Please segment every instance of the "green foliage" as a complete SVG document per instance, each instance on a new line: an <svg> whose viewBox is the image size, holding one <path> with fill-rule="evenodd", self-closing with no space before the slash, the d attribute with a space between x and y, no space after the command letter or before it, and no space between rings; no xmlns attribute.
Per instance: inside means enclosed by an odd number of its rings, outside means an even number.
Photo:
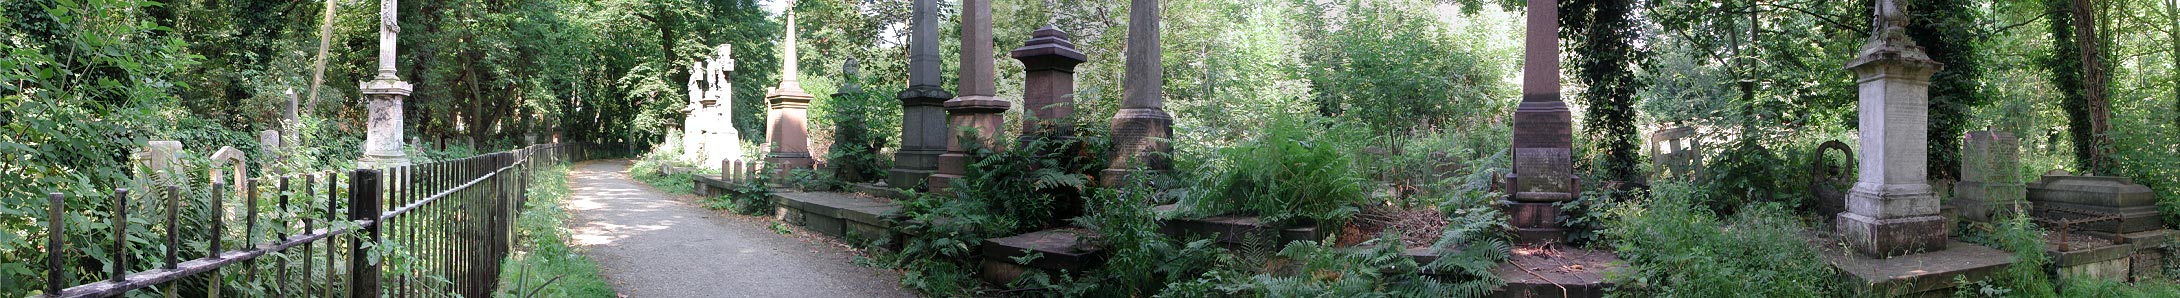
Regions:
<svg viewBox="0 0 2180 298"><path fill-rule="evenodd" d="M732 187L728 188L725 195L706 199L705 202L708 208L726 210L737 214L748 215L772 215L775 210L773 204L771 188L767 184L768 178L764 175L760 175L755 179L749 179L737 181L731 181Z"/></svg>
<svg viewBox="0 0 2180 298"><path fill-rule="evenodd" d="M2050 297L2055 289L2051 274L2046 268L2052 261L2046 253L2044 231L2033 223L2029 215L2018 214L1989 224L1976 223L1962 226L1960 238L1968 242L1999 248L2013 254L2014 264L2005 270L1994 274L1985 280L1968 282L1956 289L1955 297Z"/></svg>
<svg viewBox="0 0 2180 298"><path fill-rule="evenodd" d="M831 146L826 155L827 164L832 170L832 175L845 182L870 182L884 179L892 165L880 150L892 145L892 137L898 136L899 128L897 122L881 121L885 118L901 118L899 102L878 92L857 92L852 93L836 93L824 104L825 118L815 118L818 126L831 127ZM890 123L895 126L873 126L881 123Z"/></svg>
<svg viewBox="0 0 2180 298"><path fill-rule="evenodd" d="M672 162L659 155L649 155L634 162L629 169L630 175L637 180L665 192L683 194L689 194L693 193L695 185L693 173L685 172L666 173L662 168L673 166Z"/></svg>
<svg viewBox="0 0 2180 298"><path fill-rule="evenodd" d="M1343 1L1306 3L1300 11L1319 14L1301 21L1305 66L1295 70L1303 73L1316 92L1314 101L1320 114L1363 124L1381 131L1403 131L1421 128L1458 127L1477 119L1493 118L1512 102L1501 79L1506 71L1496 64L1484 63L1485 57L1456 42L1437 18L1427 13L1435 2L1419 0L1392 1ZM1400 38L1389 38L1387 32L1399 32Z"/></svg>
<svg viewBox="0 0 2180 298"><path fill-rule="evenodd" d="M1613 295L1632 297L1715 297L1738 296L1791 297L1830 297L1838 295L1833 279L1835 274L1825 263L1816 248L1798 234L1806 229L1777 204L1762 203L1749 206L1727 219L1701 208L1701 202L1718 200L1704 197L1718 195L1701 191L1680 183L1664 183L1654 186L1649 199L1621 205L1610 212L1604 236L1619 256L1627 261L1626 274L1606 277L1618 285Z"/></svg>
<svg viewBox="0 0 2180 298"><path fill-rule="evenodd" d="M1230 214L1251 214L1269 222L1285 222L1295 220L1313 220L1325 223L1339 222L1359 211L1355 205L1365 203L1364 180L1360 177L1352 152L1356 151L1344 137L1350 137L1361 131L1356 127L1305 116L1291 116L1274 119L1260 136L1233 147L1219 149L1218 160L1203 164L1203 192L1182 198L1180 204L1189 215L1210 216Z"/></svg>
<svg viewBox="0 0 2180 298"><path fill-rule="evenodd" d="M1642 27L1637 25L1636 0L1593 0L1589 1L1571 1L1559 7L1561 17L1559 21L1564 28L1560 35L1575 44L1572 50L1577 71L1576 80L1587 88L1578 97L1586 110L1582 121L1585 134L1600 155L1591 166L1602 170L1604 181L1642 181L1644 177L1639 171L1642 161L1637 143L1636 118L1637 91L1643 87L1636 71L1645 61L1648 53L1634 44L1640 41Z"/></svg>
<svg viewBox="0 0 2180 298"><path fill-rule="evenodd" d="M1309 241L1297 242L1281 250L1278 255L1293 260L1294 275L1256 275L1246 289L1262 295L1274 297L1315 296L1322 297L1482 297L1498 284L1498 280L1488 280L1456 284L1445 283L1419 274L1421 267L1414 260L1403 255L1397 236L1388 234L1361 244L1351 250Z"/></svg>
<svg viewBox="0 0 2180 298"><path fill-rule="evenodd" d="M514 253L503 261L500 284L501 291L495 296L510 297L607 297L615 295L611 286L605 281L596 264L569 246L571 231L566 228L566 222L572 217L563 206L570 194L567 165L544 165L549 167L531 175L528 200L515 223Z"/></svg>

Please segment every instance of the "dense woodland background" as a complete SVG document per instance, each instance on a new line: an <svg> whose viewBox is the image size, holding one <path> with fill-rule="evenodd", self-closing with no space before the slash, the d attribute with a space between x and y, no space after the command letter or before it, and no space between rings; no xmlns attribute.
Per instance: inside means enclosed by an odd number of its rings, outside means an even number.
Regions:
<svg viewBox="0 0 2180 298"><path fill-rule="evenodd" d="M151 140L178 140L200 157L223 145L257 152L256 130L276 130L288 89L301 95L304 124L300 157L263 168L322 169L348 166L360 153L364 114L355 83L369 78L374 67L378 1L174 0L14 0L0 5L0 170L0 296L21 296L37 283L38 236L45 192L69 193L71 237L101 239L105 190L130 185L129 153ZM1219 167L1216 151L1266 134L1266 118L1303 117L1342 123L1370 138L1352 151L1445 152L1467 173L1503 168L1510 109L1517 99L1522 21L1520 0L1226 0L1164 2L1163 60L1167 106L1176 116L1176 155L1184 167ZM1748 200L1805 201L1809 155L1818 142L1854 140L1856 96L1852 74L1842 68L1871 32L1869 1L1725 0L1568 0L1560 13L1565 98L1577 107L1579 164L1591 183L1651 181L1643 143L1648 131L1675 126L1699 126L1710 143L1703 190L1730 195L1708 206L1726 211ZM412 157L431 160L554 140L646 149L680 126L688 65L721 44L733 45L734 124L751 143L764 138L762 94L779 80L782 18L755 0L454 0L401 2L399 75L417 88L405 107ZM2180 0L1913 0L1911 35L1947 68L1933 79L1930 144L1932 178L1956 179L1961 132L1994 129L2022 136L2025 177L2053 169L2126 176L2160 191L2168 215L2180 213L2180 124ZM860 116L881 139L898 135L898 104L890 95L905 88L907 1L803 0L794 5L801 23L800 78L819 98L811 115L818 142L829 142L837 120ZM1127 18L1125 1L999 0L994 5L1000 97L1020 102L1021 64L1005 56L1039 26L1053 25L1068 32L1091 61L1078 68L1078 114L1101 120L1117 109ZM942 3L942 50L949 91L958 62L958 5ZM842 62L860 60L864 95L835 98ZM1381 175L1440 163L1417 164L1358 165Z"/></svg>

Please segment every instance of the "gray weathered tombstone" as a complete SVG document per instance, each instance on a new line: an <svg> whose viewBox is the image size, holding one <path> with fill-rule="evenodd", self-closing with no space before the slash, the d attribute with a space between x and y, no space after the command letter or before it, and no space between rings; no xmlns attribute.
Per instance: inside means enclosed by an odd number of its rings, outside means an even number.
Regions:
<svg viewBox="0 0 2180 298"><path fill-rule="evenodd" d="M183 145L177 141L150 141L143 149L133 154L139 170L137 177L142 180L137 191L148 195L155 185L179 185L186 181L186 171L179 168L181 164L180 157L183 152Z"/></svg>
<svg viewBox="0 0 2180 298"><path fill-rule="evenodd" d="M1963 219L1976 222L1987 222L2005 215L2028 211L2025 186L2019 173L2018 140L2013 136L2004 132L1977 131L1965 133L1962 152L1962 180L1954 185L1951 204Z"/></svg>
<svg viewBox="0 0 2180 298"><path fill-rule="evenodd" d="M2130 178L2103 176L2073 176L2063 175L2048 175L2033 183L2026 184L2026 200L2032 202L2037 217L2051 219L2073 219L2095 215L2118 215L2118 221L2103 221L2087 223L2080 227L2083 231L2109 233L2116 229L2119 233L2131 233L2155 230L2163 227L2163 218L2157 208L2155 194L2149 187L2133 183Z"/></svg>
<svg viewBox="0 0 2180 298"><path fill-rule="evenodd" d="M770 108L767 119L770 124L766 139L770 149L767 158L771 170L783 175L792 169L809 169L817 163L810 155L807 131L807 110L813 96L809 94L799 85L798 58L796 47L795 15L791 9L787 13L787 30L785 35L782 78L779 86L768 91L767 98ZM793 0L787 6L793 8Z"/></svg>
<svg viewBox="0 0 2180 298"><path fill-rule="evenodd" d="M687 162L696 162L704 160L703 156L705 147L702 129L704 119L702 101L706 98L706 94L707 68L704 61L700 60L691 64L689 71L689 78L687 84L688 102L682 110L685 114L681 132L678 134L681 148L681 160Z"/></svg>
<svg viewBox="0 0 2180 298"><path fill-rule="evenodd" d="M705 158L697 165L721 164L721 161L742 158L743 152L740 139L740 133L732 120L733 112L731 75L736 66L732 55L731 45L721 44L715 49L713 66L714 70L710 72L709 86L710 90L705 93L710 100L704 104L705 112L701 113L707 119L699 122L705 124L702 143Z"/></svg>
<svg viewBox="0 0 2180 298"><path fill-rule="evenodd" d="M247 180L246 168L248 159L243 151L230 146L223 146L211 156L210 173L211 183L233 185L238 193L245 190L242 184L237 182ZM232 175L232 180L226 180L222 179L223 174ZM223 173L224 171L231 169L232 173Z"/></svg>
<svg viewBox="0 0 2180 298"><path fill-rule="evenodd" d="M1172 116L1163 109L1161 45L1159 40L1160 0L1132 0L1130 6L1128 44L1125 50L1125 70L1122 105L1111 121L1114 156L1100 176L1102 184L1109 186L1121 185L1136 167L1141 166L1150 171L1159 172L1170 170L1171 136Z"/></svg>
<svg viewBox="0 0 2180 298"><path fill-rule="evenodd" d="M927 177L926 187L935 192L943 191L952 181L965 175L971 146L962 142L975 140L973 145L996 150L1001 149L995 141L1004 124L1004 112L1011 108L1009 102L994 97L997 87L990 0L963 0L961 12L961 70L958 76L959 96L943 103L949 118L945 143L947 151L938 157L938 164L934 174Z"/></svg>
<svg viewBox="0 0 2180 298"><path fill-rule="evenodd" d="M894 188L917 189L936 170L938 156L946 152L946 117L943 104L955 96L942 88L941 60L939 56L937 18L938 13L935 0L914 0L911 30L910 63L910 86L896 96L902 102L903 114L901 133L901 147L896 153L894 167L888 172L887 183Z"/></svg>
<svg viewBox="0 0 2180 298"><path fill-rule="evenodd" d="M1926 55L1905 32L1905 13L1892 0L1878 0L1875 23L1883 25L1862 49L1859 57L1849 62L1846 67L1856 72L1860 95L1860 151L1858 181L1848 195L1846 204L1848 211L1838 214L1836 224L1840 238L1856 251L1867 256L1882 258L1947 249L1949 232L1944 228L1949 221L1940 215L1940 202L1928 181L1926 163L1929 77L1944 66Z"/></svg>

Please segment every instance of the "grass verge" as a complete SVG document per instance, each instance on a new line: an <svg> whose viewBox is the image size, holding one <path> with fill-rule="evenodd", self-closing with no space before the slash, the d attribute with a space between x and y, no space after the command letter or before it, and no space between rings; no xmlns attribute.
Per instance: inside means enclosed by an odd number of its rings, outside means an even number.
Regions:
<svg viewBox="0 0 2180 298"><path fill-rule="evenodd" d="M572 215L561 207L571 194L567 179L570 168L566 165L556 165L534 176L528 190L530 197L516 224L515 252L503 261L499 297L614 297L618 296L602 276L596 264L569 246L570 232L564 224Z"/></svg>

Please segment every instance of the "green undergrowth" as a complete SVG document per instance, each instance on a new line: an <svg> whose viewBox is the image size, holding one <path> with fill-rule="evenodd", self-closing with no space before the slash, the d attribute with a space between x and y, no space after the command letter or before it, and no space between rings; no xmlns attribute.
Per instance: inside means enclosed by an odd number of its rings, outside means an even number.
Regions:
<svg viewBox="0 0 2180 298"><path fill-rule="evenodd" d="M1838 286L1835 274L1817 249L1797 233L1806 229L1784 208L1774 203L1757 203L1742 207L1735 215L1722 218L1701 203L1714 201L1703 196L1712 195L1678 182L1656 185L1649 198L1639 198L1609 211L1604 238L1629 265L1622 274L1607 275L1607 279L1617 285L1609 295L1620 297L1834 297L1845 295Z"/></svg>
<svg viewBox="0 0 2180 298"><path fill-rule="evenodd" d="M775 210L771 196L772 192L766 183L767 179L761 175L756 179L752 179L735 182L730 182L733 186L726 190L727 194L719 196L704 198L703 203L708 209L723 210L743 215L772 215Z"/></svg>
<svg viewBox="0 0 2180 298"><path fill-rule="evenodd" d="M673 165L672 161L655 155L648 155L633 162L629 171L630 175L637 180L662 191L681 194L692 194L694 189L694 174L688 172L669 174L662 173L661 168Z"/></svg>
<svg viewBox="0 0 2180 298"><path fill-rule="evenodd" d="M556 165L531 176L530 196L515 225L514 252L503 261L499 291L495 296L508 297L616 297L615 293L602 276L597 265L568 245L572 234L565 226L571 215L563 206L570 195L567 165Z"/></svg>
<svg viewBox="0 0 2180 298"><path fill-rule="evenodd" d="M1355 206L1367 200L1365 182L1355 160L1356 144L1355 136L1367 135L1362 128L1306 116L1275 117L1260 136L1232 147L1217 150L1215 159L1204 163L1198 172L1205 173L1199 183L1202 190L1182 198L1179 203L1190 216L1213 216L1233 214L1255 215L1268 222L1287 222L1306 220L1328 223L1341 222L1359 211Z"/></svg>

